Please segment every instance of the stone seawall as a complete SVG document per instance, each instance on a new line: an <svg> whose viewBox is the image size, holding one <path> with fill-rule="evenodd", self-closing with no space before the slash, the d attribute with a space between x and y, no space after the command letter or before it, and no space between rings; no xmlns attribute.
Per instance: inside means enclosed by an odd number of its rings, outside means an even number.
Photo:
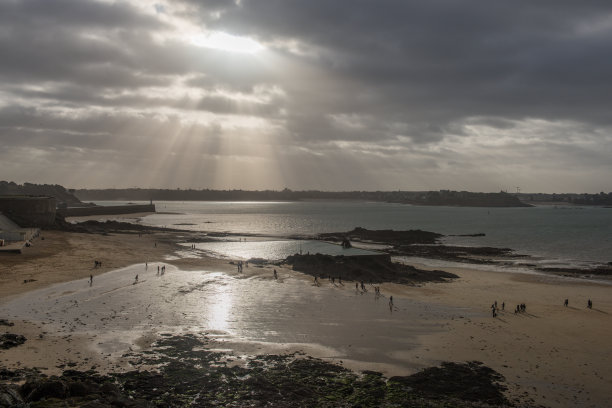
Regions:
<svg viewBox="0 0 612 408"><path fill-rule="evenodd" d="M129 214L134 213L155 212L155 204L147 204L145 205L131 205L109 206L81 207L58 209L57 213L65 217L74 217L98 215L108 215Z"/></svg>
<svg viewBox="0 0 612 408"><path fill-rule="evenodd" d="M52 197L22 196L0 196L0 212L6 216L21 227L37 227L35 228L45 227L53 224L55 220L56 208L56 199Z"/></svg>

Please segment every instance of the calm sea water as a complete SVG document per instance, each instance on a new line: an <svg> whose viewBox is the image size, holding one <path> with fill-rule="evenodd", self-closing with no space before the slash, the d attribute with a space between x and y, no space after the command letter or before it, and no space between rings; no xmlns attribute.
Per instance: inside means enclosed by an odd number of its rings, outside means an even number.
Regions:
<svg viewBox="0 0 612 408"><path fill-rule="evenodd" d="M201 231L208 231L279 236L286 235L309 235L325 232L347 231L359 226L370 229L421 229L449 235L484 233L485 237L448 237L445 242L460 245L506 247L514 249L519 253L533 256L547 264L556 263L581 265L585 262L612 262L612 208L542 206L527 208L482 208L414 206L375 202L331 201L291 202L155 202L158 213L142 218L141 223L148 225L162 226ZM123 204L122 202L97 202L102 205Z"/></svg>

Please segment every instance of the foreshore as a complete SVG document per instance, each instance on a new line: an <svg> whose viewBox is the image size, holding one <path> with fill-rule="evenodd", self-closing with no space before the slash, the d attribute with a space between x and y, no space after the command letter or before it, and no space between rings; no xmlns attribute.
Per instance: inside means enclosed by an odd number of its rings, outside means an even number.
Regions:
<svg viewBox="0 0 612 408"><path fill-rule="evenodd" d="M416 340L406 347L389 350L389 362L376 363L366 356L362 359L340 358L325 344L241 344L228 342L213 346L240 349L246 353L281 353L301 350L314 357L320 357L356 370L377 370L388 376L409 374L444 361L463 362L477 360L506 377L507 395L551 407L611 406L612 369L604 357L612 350L608 340L612 332L612 286L558 276L515 274L465 268L444 268L460 277L449 282L420 284L415 286L386 283L380 285L385 298L393 296L396 309L391 318L399 319L415 312L414 323L426 327L415 334ZM189 233L168 231L108 235L45 231L23 255L0 256L0 319L4 304L55 284L77 280L86 282L92 274L96 283L98 275L135 264L166 264L185 271L214 271L237 277L236 267L227 260L203 256L190 258L174 256L176 252L184 249L175 242L185 240ZM92 343L91 337L63 332L53 333L39 322L14 321L15 325L0 330L24 335L28 339L24 345L0 352L1 365L7 369L42 368L50 374L58 374L68 361L82 371L92 368L103 371L128 370L132 367L120 359L106 358ZM274 268L283 277L310 282L312 278L283 266L269 265L264 267L245 269L241 278L268 282ZM147 350L160 333L152 330L138 335L130 349ZM340 286L323 281L320 289L350 295L354 289L353 281ZM361 294L357 301L369 302L374 300L374 290ZM368 321L363 321L363 330L357 329L354 336L368 336ZM492 318L490 307L494 301L498 301L498 317ZM527 304L526 313L514 313L516 304ZM588 299L593 301L593 309L586 309ZM389 335L402 336L401 332L390 330ZM102 267L94 267L94 261L101 261ZM428 306L437 313L427 315ZM562 306L567 297L570 306ZM274 289L283 292L283 286ZM426 269L425 265L414 265Z"/></svg>

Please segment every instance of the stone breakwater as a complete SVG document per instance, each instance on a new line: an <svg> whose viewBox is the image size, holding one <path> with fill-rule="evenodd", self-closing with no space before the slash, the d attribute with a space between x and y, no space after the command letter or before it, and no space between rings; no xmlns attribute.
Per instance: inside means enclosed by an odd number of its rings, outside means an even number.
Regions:
<svg viewBox="0 0 612 408"><path fill-rule="evenodd" d="M98 215L105 215L128 214L134 213L155 212L155 204L146 204L144 205L129 205L107 206L81 207L58 209L56 212L64 217L70 217Z"/></svg>

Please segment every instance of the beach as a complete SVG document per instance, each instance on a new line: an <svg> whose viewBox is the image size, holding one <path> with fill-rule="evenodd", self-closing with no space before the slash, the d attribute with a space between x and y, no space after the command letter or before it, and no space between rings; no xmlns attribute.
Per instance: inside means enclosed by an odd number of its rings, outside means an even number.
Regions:
<svg viewBox="0 0 612 408"><path fill-rule="evenodd" d="M479 361L505 376L508 398L554 407L598 407L611 405L612 370L603 358L611 348L607 340L612 333L612 285L550 275L494 272L464 268L444 268L460 277L446 282L413 285L381 284L382 298L376 298L372 287L367 292L355 291L354 282L334 283L322 279L321 286L313 286L311 277L292 270L287 266L270 265L244 268L240 274L231 259L220 259L189 251L175 242L188 240L188 233L173 231L108 235L45 231L23 255L0 256L0 312L26 316L20 320L2 315L16 325L0 330L23 335L28 339L23 345L0 352L2 366L10 369L36 367L49 374L59 374L65 368L111 372L131 370L135 366L123 357L126 353L148 350L163 332L202 333L210 339L209 347L239 356L299 351L356 370L376 370L387 376L408 375L445 361L460 362ZM496 318L491 317L491 306L496 300L500 309ZM526 303L526 312L513 313L517 304ZM164 277L157 270L158 265L167 267ZM389 296L394 296L392 312L388 307ZM278 270L279 280L273 279L272 270ZM588 299L593 301L593 309L586 309ZM94 260L102 262L102 267L94 267ZM562 306L567 297L570 306Z"/></svg>

